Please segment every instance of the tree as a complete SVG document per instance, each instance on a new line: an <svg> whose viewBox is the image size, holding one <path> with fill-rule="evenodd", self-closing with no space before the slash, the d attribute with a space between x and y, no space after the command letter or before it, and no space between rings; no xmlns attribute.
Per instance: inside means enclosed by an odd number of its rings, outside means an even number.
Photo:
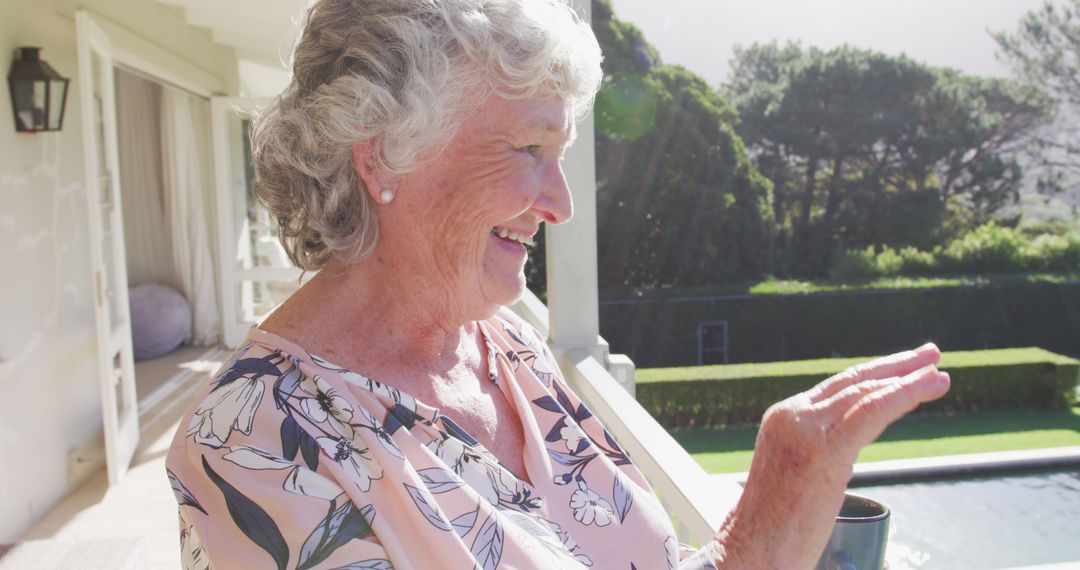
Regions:
<svg viewBox="0 0 1080 570"><path fill-rule="evenodd" d="M595 104L599 275L600 290L610 294L631 293L663 288L699 287L759 277L769 270L773 223L769 203L769 183L754 167L733 127L735 113L703 79L679 66L665 65L639 29L616 18L608 0L593 0L592 25L604 53L605 79ZM535 252L530 263L530 287L538 287L540 263Z"/></svg>
<svg viewBox="0 0 1080 570"><path fill-rule="evenodd" d="M772 220L768 205L769 183L755 170L733 128L735 113L706 81L681 67L662 64L636 28L615 18L604 0L594 1L593 24L605 53L605 82L597 100L598 232L601 288L608 290L623 289L640 290L705 286L757 277L768 270Z"/></svg>
<svg viewBox="0 0 1080 570"><path fill-rule="evenodd" d="M603 129L598 119L597 150L599 244L602 287L609 289L629 288L636 290L705 286L757 277L768 269L771 217L768 207L768 185L748 160L741 141L730 127L731 114L713 90L700 78L676 66L657 66L645 76L645 82L657 91L656 115L651 129L638 138L626 138L622 132ZM597 102L598 115L605 112L605 96Z"/></svg>
<svg viewBox="0 0 1080 570"><path fill-rule="evenodd" d="M1037 132L1034 137L1035 162L1047 168L1041 189L1051 191L1060 190L1060 183L1066 174L1075 176L1080 173L1080 143L1076 143L1080 130L1076 124L1080 116L1080 0L1065 0L1055 3L1048 1L1041 9L1027 13L1014 33L999 32L992 34L999 47L999 57L1009 63L1017 77L1048 92L1058 105L1058 115L1053 127Z"/></svg>
<svg viewBox="0 0 1080 570"><path fill-rule="evenodd" d="M804 275L823 275L838 248L880 245L929 247L943 239L941 228L961 229L987 221L1017 196L1021 171L1014 155L1025 136L1048 118L1049 102L1038 90L1008 81L968 77L951 70L935 69L903 57L895 57L846 46L827 51L773 43L737 50L725 92L740 115L739 130L760 170L774 182L773 214L778 224L779 248L786 253L789 271ZM891 214L902 210L917 217L898 223Z"/></svg>
<svg viewBox="0 0 1080 570"><path fill-rule="evenodd" d="M1011 64L1015 73L1028 82L1042 86L1061 100L1075 106L1080 105L1080 0L1063 0L1056 3L1047 1L1041 9L1026 14L1013 34L1002 32L992 34L1000 49L1000 55Z"/></svg>

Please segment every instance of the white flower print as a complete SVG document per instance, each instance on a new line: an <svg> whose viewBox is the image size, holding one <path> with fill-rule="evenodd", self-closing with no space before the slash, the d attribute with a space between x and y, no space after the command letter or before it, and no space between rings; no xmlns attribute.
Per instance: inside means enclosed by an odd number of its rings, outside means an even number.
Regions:
<svg viewBox="0 0 1080 570"><path fill-rule="evenodd" d="M515 342L526 349L518 351L512 351L514 356L511 360L516 371L519 360L527 363L530 369L544 385L550 387L552 379L554 375L550 363L551 355L546 349L546 342L538 337L531 327L518 329L508 324L503 328Z"/></svg>
<svg viewBox="0 0 1080 570"><path fill-rule="evenodd" d="M238 446L230 447L228 452L222 456L223 459L246 468L256 470L279 470L288 468L294 466L295 464L284 459L273 455L263 450L246 445L240 445Z"/></svg>
<svg viewBox="0 0 1080 570"><path fill-rule="evenodd" d="M566 550L571 553L578 548L576 541L570 533L565 533L565 538L563 542L563 545ZM577 553L579 554L574 554L574 558L581 564L587 567L591 567L593 563L589 557L583 554Z"/></svg>
<svg viewBox="0 0 1080 570"><path fill-rule="evenodd" d="M181 566L183 570L213 570L213 565L205 555L201 541L194 527L189 525L181 517L180 522Z"/></svg>
<svg viewBox="0 0 1080 570"><path fill-rule="evenodd" d="M497 471L487 463L477 451L464 445L460 440L451 437L444 439L438 439L429 443L429 448L456 474L479 495L490 504L494 506L498 506L500 493L498 487L503 485Z"/></svg>
<svg viewBox="0 0 1080 570"><path fill-rule="evenodd" d="M587 436L576 423L571 422L560 430L560 438L565 441L566 448L570 451L571 455L579 452L581 447L582 442L587 440Z"/></svg>
<svg viewBox="0 0 1080 570"><path fill-rule="evenodd" d="M570 533L564 533L562 543L566 550L572 552L578 546L576 540Z"/></svg>
<svg viewBox="0 0 1080 570"><path fill-rule="evenodd" d="M562 547L567 553L573 555L573 559L577 560L581 566L593 566L593 559L580 553L575 554L578 548L578 541L568 532L564 532L557 525L553 524L560 535L562 535L563 539Z"/></svg>
<svg viewBox="0 0 1080 570"><path fill-rule="evenodd" d="M504 496L513 496L522 491L522 482L514 475L505 468L498 468L495 480L498 492Z"/></svg>
<svg viewBox="0 0 1080 570"><path fill-rule="evenodd" d="M674 570L679 564L679 547L678 542L675 537L668 536L664 543L664 546L668 559L669 570Z"/></svg>
<svg viewBox="0 0 1080 570"><path fill-rule="evenodd" d="M334 500L344 492L337 484L328 478L301 466L297 466L287 476L283 485L283 489L291 493L306 496L319 498L327 501Z"/></svg>
<svg viewBox="0 0 1080 570"><path fill-rule="evenodd" d="M591 559L584 554L574 552L580 548L574 537L568 532L564 532L558 523L533 515L524 514L509 510L505 510L501 513L523 528L532 536L540 540L546 547L562 556L571 556L580 564L590 568L593 564ZM560 567L567 566L561 563Z"/></svg>
<svg viewBox="0 0 1080 570"><path fill-rule="evenodd" d="M342 374L347 380L351 380L350 375L355 376L359 376L359 379L352 381L368 390L377 396L380 396L402 406L411 412L416 412L417 406L415 399L409 395L379 382L350 372Z"/></svg>
<svg viewBox="0 0 1080 570"><path fill-rule="evenodd" d="M546 386L550 386L552 379L554 375L548 362L546 357L540 357L541 352L537 350L537 358L534 359L530 367L533 372Z"/></svg>
<svg viewBox="0 0 1080 570"><path fill-rule="evenodd" d="M579 489L571 495L570 507L574 509L574 516L577 521L585 525L590 525L594 524L599 527L610 525L614 517L612 508L609 502L602 498L595 492L588 488L582 480L579 484Z"/></svg>
<svg viewBox="0 0 1080 570"><path fill-rule="evenodd" d="M220 385L209 392L193 413L187 432L188 436L194 434L196 442L216 448L223 447L235 429L250 436L255 414L263 397L264 389L263 382L255 379L239 378L228 383Z"/></svg>
<svg viewBox="0 0 1080 570"><path fill-rule="evenodd" d="M533 349L536 358L532 362L530 366L533 372L546 386L550 386L554 373L550 364L553 359L545 339L540 336L536 330L531 328L521 330L523 339L527 337L526 343Z"/></svg>
<svg viewBox="0 0 1080 570"><path fill-rule="evenodd" d="M322 367L339 373L344 381L367 390L378 396L383 397L403 406L410 411L416 412L416 402L411 396L365 376L337 365L315 356L311 355L313 360Z"/></svg>
<svg viewBox="0 0 1080 570"><path fill-rule="evenodd" d="M392 455L400 459L404 459L404 456L390 435L376 419L367 410L362 407L357 407L355 411L358 413L360 421L354 423L354 425L364 426L370 429L376 436L383 448Z"/></svg>
<svg viewBox="0 0 1080 570"><path fill-rule="evenodd" d="M346 438L318 437L317 441L321 448L336 462L343 467L350 478L360 490L366 492L370 490L372 480L382 479L383 473L382 466L371 457L369 448L358 449L354 446L353 442Z"/></svg>
<svg viewBox="0 0 1080 570"><path fill-rule="evenodd" d="M353 428L350 424L353 417L353 409L346 399L340 396L334 389L323 377L317 375L305 378L300 385L301 390L310 396L301 399L300 406L309 419L317 424L328 422L337 434L345 438L352 439L355 434Z"/></svg>
<svg viewBox="0 0 1080 570"><path fill-rule="evenodd" d="M294 494L318 498L329 501L339 496L343 491L336 483L324 476L305 467L276 456L260 449L244 445L229 448L229 452L223 455L222 459L252 470L289 470L282 486L284 490Z"/></svg>
<svg viewBox="0 0 1080 570"><path fill-rule="evenodd" d="M542 518L538 516L523 513L511 510L505 510L500 513L509 520L514 522L518 526L528 532L528 534L544 543L547 546L556 550L563 551L563 542L560 536L561 529L557 523Z"/></svg>

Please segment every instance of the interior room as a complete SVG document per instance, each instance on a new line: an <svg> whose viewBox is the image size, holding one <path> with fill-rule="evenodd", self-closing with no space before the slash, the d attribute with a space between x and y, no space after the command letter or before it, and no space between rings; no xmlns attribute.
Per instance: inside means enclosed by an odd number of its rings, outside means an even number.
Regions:
<svg viewBox="0 0 1080 570"><path fill-rule="evenodd" d="M193 363L209 358L220 346L222 334L214 242L213 208L208 100L119 67L115 70L115 86L124 237L137 387L141 408L175 389L190 373Z"/></svg>

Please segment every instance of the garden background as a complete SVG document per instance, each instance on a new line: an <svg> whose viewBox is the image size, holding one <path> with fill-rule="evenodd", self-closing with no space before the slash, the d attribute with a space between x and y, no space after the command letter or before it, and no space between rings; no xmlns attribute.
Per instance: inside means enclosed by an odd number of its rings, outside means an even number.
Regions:
<svg viewBox="0 0 1080 570"><path fill-rule="evenodd" d="M710 470L735 471L748 467L757 422L768 406L861 359L934 341L947 353L942 365L954 375L954 391L946 400L895 426L863 454L866 460L1080 444L1080 414L1075 407L1080 351L1080 176L1075 123L1080 89L1080 0L1052 1L1022 17L1011 29L989 30L998 58L1012 69L1012 77L981 76L852 45L819 47L790 40L735 46L724 80L715 85L682 66L667 64L641 29L619 18L609 0L593 0L593 26L605 54L605 79L595 106L601 332L614 353L627 353L638 367L637 399ZM543 296L545 271L542 238L526 269L531 288Z"/></svg>
<svg viewBox="0 0 1080 570"><path fill-rule="evenodd" d="M1077 276L1080 272L1080 237L1077 232L1077 157L1070 138L1080 87L1072 83L1080 59L1069 39L1080 31L1075 2L1049 3L1008 30L991 31L1000 58L1014 66L1014 78L981 77L849 45L823 49L790 41L735 47L724 83L715 86L682 66L667 64L639 28L618 18L608 0L593 1L593 25L605 54L605 81L596 103L599 267L602 333L616 352L629 354L640 367L769 361L885 353L933 339L946 350L1039 346L1068 355L1080 354ZM533 252L527 274L533 291L544 291L544 254Z"/></svg>

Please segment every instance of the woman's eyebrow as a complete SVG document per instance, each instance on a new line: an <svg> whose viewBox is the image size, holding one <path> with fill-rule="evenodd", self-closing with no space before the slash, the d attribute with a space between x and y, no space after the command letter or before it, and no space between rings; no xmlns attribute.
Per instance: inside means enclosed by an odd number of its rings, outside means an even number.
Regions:
<svg viewBox="0 0 1080 570"><path fill-rule="evenodd" d="M506 124L495 126L486 134L500 138L514 139L524 133L538 133L559 135L565 137L567 147L578 137L575 121L568 121L564 124L544 118L535 118L523 123L519 123L517 128L513 127L512 123Z"/></svg>
<svg viewBox="0 0 1080 570"><path fill-rule="evenodd" d="M563 139L562 146L565 148L573 144L577 137L577 130L575 122L571 121L562 124L546 119L540 119L531 122L527 128L531 130L557 136Z"/></svg>
<svg viewBox="0 0 1080 570"><path fill-rule="evenodd" d="M539 119L539 120L531 122L527 125L529 128L541 130L547 132L562 133L568 131L568 126L565 124L560 124L550 120L544 119Z"/></svg>
<svg viewBox="0 0 1080 570"><path fill-rule="evenodd" d="M574 127L574 121L566 117L553 118L550 113L546 113L531 117L520 126L529 130L537 130L547 132L565 133Z"/></svg>

